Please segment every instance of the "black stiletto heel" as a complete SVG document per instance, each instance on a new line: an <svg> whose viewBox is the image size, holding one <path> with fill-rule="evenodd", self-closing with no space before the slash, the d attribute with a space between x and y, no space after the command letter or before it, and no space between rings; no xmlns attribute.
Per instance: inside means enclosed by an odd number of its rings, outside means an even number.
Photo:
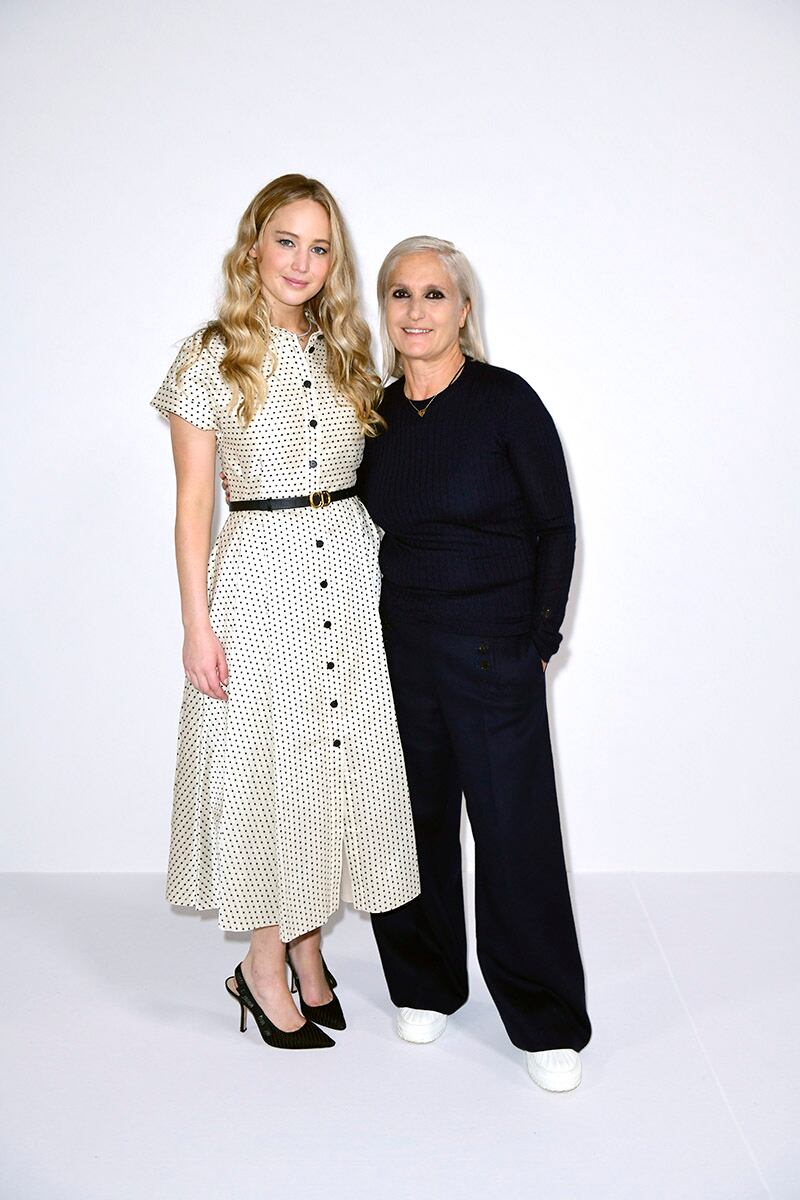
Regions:
<svg viewBox="0 0 800 1200"><path fill-rule="evenodd" d="M270 1020L254 998L244 979L240 964L235 968L234 977L238 991L232 988L229 980L225 981L226 990L236 1000L240 1007L240 1032L245 1033L247 1026L247 1012L252 1011L263 1040L269 1045L284 1049L303 1049L326 1048L334 1046L336 1042L307 1017L306 1024L296 1031L288 1032L280 1029Z"/></svg>
<svg viewBox="0 0 800 1200"><path fill-rule="evenodd" d="M331 1001L324 1005L309 1005L303 999L299 978L290 957L288 944L286 950L286 960L291 973L291 991L298 994L302 1014L317 1024L337 1030L344 1030L346 1026L346 1021L338 998L334 994ZM329 970L320 951L324 974L328 985L332 992L337 985L337 981Z"/></svg>

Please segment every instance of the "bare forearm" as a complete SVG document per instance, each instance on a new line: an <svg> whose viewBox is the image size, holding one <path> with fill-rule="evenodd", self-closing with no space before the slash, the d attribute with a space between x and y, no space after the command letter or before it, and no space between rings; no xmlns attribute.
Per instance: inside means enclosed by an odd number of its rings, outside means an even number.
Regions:
<svg viewBox="0 0 800 1200"><path fill-rule="evenodd" d="M179 496L176 516L175 531L176 558L181 602L181 612L184 629L188 631L203 627L209 624L207 585L207 571L213 510L213 502L183 499Z"/></svg>

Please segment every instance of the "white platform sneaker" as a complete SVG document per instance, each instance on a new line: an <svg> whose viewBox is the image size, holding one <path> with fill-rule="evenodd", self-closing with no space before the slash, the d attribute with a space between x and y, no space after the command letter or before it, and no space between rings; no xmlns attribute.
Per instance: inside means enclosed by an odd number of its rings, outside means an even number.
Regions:
<svg viewBox="0 0 800 1200"><path fill-rule="evenodd" d="M431 1010L420 1010L408 1007L403 1007L398 1010L396 1021L396 1031L401 1038L411 1043L422 1044L433 1042L443 1034L447 1021L446 1014Z"/></svg>
<svg viewBox="0 0 800 1200"><path fill-rule="evenodd" d="M577 1088L581 1081L581 1064L579 1055L575 1050L563 1048L534 1052L525 1052L528 1072L533 1081L544 1089L553 1092L565 1092Z"/></svg>

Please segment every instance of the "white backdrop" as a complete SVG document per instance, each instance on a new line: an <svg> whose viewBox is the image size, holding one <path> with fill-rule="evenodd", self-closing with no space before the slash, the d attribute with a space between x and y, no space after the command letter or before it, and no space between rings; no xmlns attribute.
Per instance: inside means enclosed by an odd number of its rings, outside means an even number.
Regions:
<svg viewBox="0 0 800 1200"><path fill-rule="evenodd" d="M340 199L356 242L369 316L376 272L385 250L403 236L425 232L451 238L470 255L483 285L490 359L525 375L551 408L565 443L578 512L580 550L563 647L548 676L570 861L575 870L796 870L799 567L795 550L798 485L798 174L800 9L788 0L634 0L476 4L469 0L383 6L363 0L309 0L301 5L168 0L161 3L5 2L0 75L8 120L3 137L4 413L7 433L4 614L5 870L162 870L165 862L182 666L172 539L173 482L167 430L147 404L174 354L174 344L212 313L221 259L250 196L274 175L295 170L321 177Z"/></svg>

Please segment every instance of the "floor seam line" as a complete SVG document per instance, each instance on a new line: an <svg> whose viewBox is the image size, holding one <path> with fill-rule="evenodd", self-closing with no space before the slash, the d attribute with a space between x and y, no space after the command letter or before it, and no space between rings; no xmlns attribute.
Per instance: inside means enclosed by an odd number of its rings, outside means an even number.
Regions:
<svg viewBox="0 0 800 1200"><path fill-rule="evenodd" d="M710 1072L722 1101L754 1167L757 1175L768 1197L774 1200L774 1196L753 1150L735 1113L726 1091L709 1055L692 1014L679 986L674 972L650 914L638 887L633 873L628 873L628 878L635 896L655 943L675 993L689 1023L695 1039Z"/></svg>

